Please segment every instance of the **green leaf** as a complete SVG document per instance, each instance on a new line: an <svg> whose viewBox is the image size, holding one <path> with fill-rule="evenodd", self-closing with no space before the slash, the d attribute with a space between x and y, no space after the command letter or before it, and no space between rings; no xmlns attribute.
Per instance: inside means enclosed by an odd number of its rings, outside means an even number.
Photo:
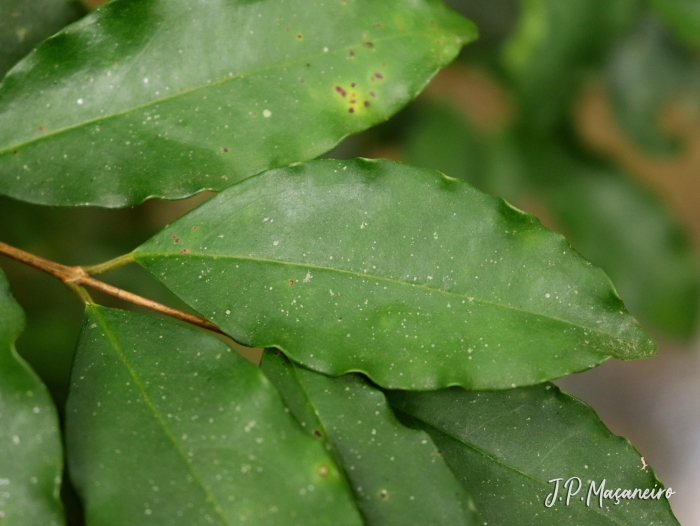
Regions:
<svg viewBox="0 0 700 526"><path fill-rule="evenodd" d="M655 489L654 495L663 487L649 467L645 469L638 453L626 439L612 435L590 407L551 384L546 384L501 392L475 393L456 388L430 393L390 392L386 394L397 415L406 423L427 431L440 449L449 465L475 499L485 523L554 526L573 524L580 526L606 526L678 525L664 496L659 500L621 500L616 506L615 499L604 498L600 508L600 496L592 494L586 503L592 483L596 492L605 480L605 490L626 489ZM581 488L566 506L567 489L562 486L572 477L579 477ZM562 478L557 496L563 498L551 507L545 507L545 500L557 488L552 480ZM578 484L574 481L570 485L573 494Z"/></svg>
<svg viewBox="0 0 700 526"><path fill-rule="evenodd" d="M252 347L279 347L294 361L331 376L363 371L379 385L395 388L432 389L454 385L483 389L535 383L595 366L611 356L629 360L653 355L656 347L627 312L604 273L576 254L562 237L542 227L536 218L440 173L384 161L359 160L344 162L327 160L270 171L230 188L169 226L133 253L134 259L199 312L239 342Z"/></svg>
<svg viewBox="0 0 700 526"><path fill-rule="evenodd" d="M385 120L417 95L439 68L452 61L463 45L477 37L473 24L434 0L277 1L218 1L193 4L191 0L114 0L43 44L7 77L0 88L0 193L41 204L120 206L132 205L149 197L182 198L204 189L219 190L265 169L317 157L346 137Z"/></svg>
<svg viewBox="0 0 700 526"><path fill-rule="evenodd" d="M606 271L632 313L660 330L675 337L690 338L696 331L700 298L700 274L689 236L665 208L657 196L617 171L578 165L567 171L568 175L546 191L546 198L553 218L577 250L592 262Z"/></svg>
<svg viewBox="0 0 700 526"><path fill-rule="evenodd" d="M650 0L650 4L655 11L670 28L678 38L693 48L700 49L700 1L696 0Z"/></svg>
<svg viewBox="0 0 700 526"><path fill-rule="evenodd" d="M473 525L480 524L471 500L449 469L426 433L407 429L398 422L388 406L382 392L372 386L359 375L348 375L337 378L331 378L294 365L278 351L266 350L260 367L281 393L294 415L308 433L324 442L334 454L354 492L357 504L369 525Z"/></svg>
<svg viewBox="0 0 700 526"><path fill-rule="evenodd" d="M504 48L503 63L511 78L521 105L523 121L540 130L553 130L568 116L573 97L581 87L588 69L599 64L613 41L627 30L634 18L638 5L637 0L569 0L565 2L558 0L524 0L518 26Z"/></svg>
<svg viewBox="0 0 700 526"><path fill-rule="evenodd" d="M176 322L92 305L87 308L84 329L79 342L67 410L67 441L70 472L83 501L88 524L160 524L164 525L235 524L330 524L363 524L332 458L291 419L276 390L259 370L214 336Z"/></svg>
<svg viewBox="0 0 700 526"><path fill-rule="evenodd" d="M63 466L63 457L56 409L44 384L17 353L14 344L24 326L24 314L11 295L5 275L0 270L0 521L4 524L15 526L33 526L38 525L57 526L65 524L59 493Z"/></svg>
<svg viewBox="0 0 700 526"><path fill-rule="evenodd" d="M0 4L0 80L7 71L36 45L65 26L81 17L85 12L75 3L68 0L34 0L30 2L23 0L3 0Z"/></svg>

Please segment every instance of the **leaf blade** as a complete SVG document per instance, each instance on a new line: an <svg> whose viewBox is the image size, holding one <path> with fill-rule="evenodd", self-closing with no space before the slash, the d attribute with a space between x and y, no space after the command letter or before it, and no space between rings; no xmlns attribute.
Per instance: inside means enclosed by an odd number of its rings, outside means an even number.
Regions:
<svg viewBox="0 0 700 526"><path fill-rule="evenodd" d="M265 169L311 159L329 150L345 136L387 119L419 92L439 68L453 59L463 44L476 38L475 26L436 2L397 0L380 4L363 0L342 6L301 1L199 4L195 12L189 0L136 2L124 0L107 4L41 46L6 79L0 89L0 170L3 175L0 191L14 197L42 204L120 206L135 204L150 197L182 198L204 189L218 190ZM40 92L43 104L35 104Z"/></svg>
<svg viewBox="0 0 700 526"><path fill-rule="evenodd" d="M611 434L588 405L562 392L553 383L513 390L487 393L468 392L458 388L426 393L388 392L387 397L402 421L413 427L426 430L441 449L449 465L474 497L486 522L555 525L569 520L582 525L608 525L677 524L666 499L652 503L644 500L622 500L618 506L606 496L600 508L597 495L592 494L591 505L579 501L581 495L587 498L591 480L598 485L605 479L607 489L659 488L660 483L651 469L643 470L639 454L626 439ZM568 506L560 502L549 508L543 504L555 487L551 480L562 478L558 495L566 500L566 490L561 486L571 477L580 477L583 486ZM501 498L508 493L509 499Z"/></svg>
<svg viewBox="0 0 700 526"><path fill-rule="evenodd" d="M137 524L154 521L164 524L233 524L245 519L254 524L276 524L295 516L312 524L323 524L321 517L326 512L350 524L362 524L329 456L306 436L286 414L280 398L258 370L213 336L182 325L136 314L89 306L86 313L86 324L80 343L68 406L67 437L71 474L85 502L87 521Z"/></svg>
<svg viewBox="0 0 700 526"><path fill-rule="evenodd" d="M361 370L381 386L412 389L432 389L456 384L471 388L510 388L513 384L534 383L594 366L612 355L625 360L654 354L655 345L628 314L603 273L575 254L561 237L541 227L536 219L444 175L393 163L359 160L350 162L320 161L268 172L226 191L161 232L133 253L135 260L195 309L242 344L257 347L279 347L294 361L332 376Z"/></svg>
<svg viewBox="0 0 700 526"><path fill-rule="evenodd" d="M55 526L66 524L59 493L63 466L63 457L56 409L45 386L24 360L17 353L13 345L24 327L24 314L11 295L5 275L0 270L0 485L3 489L0 499L0 519L9 524L26 525L43 524Z"/></svg>
<svg viewBox="0 0 700 526"><path fill-rule="evenodd" d="M294 415L310 435L324 441L334 453L354 492L356 501L367 523L374 526L389 525L420 525L429 524L474 525L480 523L472 501L456 481L425 433L417 433L400 425L390 410L382 393L357 374L331 378L291 364L279 351L266 350L260 367L281 393Z"/></svg>

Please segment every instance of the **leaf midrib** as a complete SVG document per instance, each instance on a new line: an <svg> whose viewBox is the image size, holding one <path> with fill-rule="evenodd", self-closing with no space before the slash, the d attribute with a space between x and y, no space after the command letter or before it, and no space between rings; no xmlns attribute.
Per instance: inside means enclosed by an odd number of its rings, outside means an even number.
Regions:
<svg viewBox="0 0 700 526"><path fill-rule="evenodd" d="M374 279L396 285L422 289L431 292L441 293L447 296L455 297L472 302L502 308L529 315L555 321L565 325L589 331L618 341L620 340L634 342L634 340L626 340L617 335L607 333L598 329L592 328L545 314L530 311L480 298L469 296L465 296L460 293L430 287L426 285L407 282L383 276L378 276L374 274L367 274L345 269L332 268L310 264L231 255L220 255L191 253L186 256L174 253L140 252L134 251L134 258L137 262L140 256L150 257L154 259L176 257L188 259L197 257L204 259L227 259L285 266L292 266L311 270L332 272L346 274L365 279Z"/></svg>
<svg viewBox="0 0 700 526"><path fill-rule="evenodd" d="M127 109L81 122L39 135L31 139L5 147L0 149L0 156L27 146L31 144L43 141L81 127L85 127L134 112L171 101L180 97L184 97L196 92L246 78L254 76L276 69L282 69L303 62L321 57L330 56L355 48L363 44L359 43L354 45L302 57L298 59L277 63L263 68L255 69L230 77L224 77L218 80L177 92L169 96L150 101ZM412 38L430 38L427 33L407 33L374 39L371 42L381 42L395 39ZM463 37L458 37L462 43Z"/></svg>
<svg viewBox="0 0 700 526"><path fill-rule="evenodd" d="M472 443L468 442L464 439L445 429L399 407L392 405L392 409L419 421L438 432L443 434L462 444L469 449L481 455L490 461L505 469L513 472L527 479L531 480L544 487L549 487L547 482L541 480L512 466L493 456L486 451ZM596 507L591 508L586 505L586 508L608 520L612 524L620 526L628 526L628 525L606 515Z"/></svg>
<svg viewBox="0 0 700 526"><path fill-rule="evenodd" d="M231 526L224 514L223 511L210 491L206 488L197 471L188 458L186 453L182 448L155 405L148 395L136 371L131 367L118 342L116 337L109 327L106 321L98 309L91 309L104 331L115 352L131 377L146 405L152 412L156 420L160 425L164 433L171 443L185 464L193 479L203 492L205 496L205 500L211 504L215 512L226 526Z"/></svg>

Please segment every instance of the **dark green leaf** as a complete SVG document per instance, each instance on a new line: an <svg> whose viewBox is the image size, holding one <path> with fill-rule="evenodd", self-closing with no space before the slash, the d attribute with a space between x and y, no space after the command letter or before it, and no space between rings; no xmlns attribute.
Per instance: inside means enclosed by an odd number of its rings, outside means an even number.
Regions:
<svg viewBox="0 0 700 526"><path fill-rule="evenodd" d="M293 361L332 375L363 371L380 385L393 388L430 389L455 385L471 388L501 388L535 383L595 366L611 356L629 360L653 355L656 347L627 312L604 273L577 255L562 237L542 227L537 219L443 174L384 161L357 160L348 162L318 161L260 174L222 193L174 223L134 252L134 258L182 299L238 341L248 346L282 348Z"/></svg>
<svg viewBox="0 0 700 526"><path fill-rule="evenodd" d="M600 508L600 496L590 493L590 501L586 502L591 488L596 492L605 480L605 490L626 489L654 489L654 495L663 487L650 468L644 469L640 456L627 440L611 434L587 405L550 384L501 392L475 393L456 388L430 393L400 392L387 393L393 408L406 423L427 431L440 449L449 465L475 499L485 523L499 525L559 526L566 524L581 526L616 526L678 525L664 495L660 500L621 500L616 506L615 499L603 498ZM567 490L563 486L573 476L581 480L581 490L566 504ZM546 508L545 501L557 486L552 480L562 478L558 495L563 499ZM569 484L574 494L578 483L574 481Z"/></svg>
<svg viewBox="0 0 700 526"><path fill-rule="evenodd" d="M327 444L342 467L359 507L368 525L422 526L427 525L480 525L471 500L450 471L426 433L407 429L398 422L388 406L382 392L372 386L359 375L348 375L337 378L331 378L294 365L278 351L269 350L264 353L261 368L281 393L292 412L308 433Z"/></svg>
<svg viewBox="0 0 700 526"><path fill-rule="evenodd" d="M87 307L85 326L79 342L67 410L67 440L70 472L85 504L87 523L105 525L157 525L246 524L258 525L305 524L336 524L363 524L352 499L330 456L292 420L276 391L260 371L212 335L172 321L94 306Z"/></svg>
<svg viewBox="0 0 700 526"><path fill-rule="evenodd" d="M517 28L504 50L504 63L510 75L521 103L524 119L528 124L541 130L552 130L567 116L572 102L572 98L581 87L587 68L598 64L613 41L626 31L633 19L638 4L637 0L528 0L522 2L521 17Z"/></svg>
<svg viewBox="0 0 700 526"><path fill-rule="evenodd" d="M34 526L38 525L57 526L65 523L59 493L63 464L63 458L56 410L45 386L14 349L14 343L24 327L24 314L11 295L4 273L0 272L0 524L11 526Z"/></svg>
<svg viewBox="0 0 700 526"><path fill-rule="evenodd" d="M660 16L672 30L677 37L696 49L700 49L700 1L696 0L650 0L651 5Z"/></svg>
<svg viewBox="0 0 700 526"><path fill-rule="evenodd" d="M0 90L0 191L17 198L45 204L68 205L93 204L112 207L134 204L152 196L180 198L204 189L221 189L262 170L313 158L328 151L344 137L383 121L411 100L438 70L452 60L463 45L477 36L473 24L432 0L277 1L114 0L40 46L6 78Z"/></svg>
<svg viewBox="0 0 700 526"><path fill-rule="evenodd" d="M29 3L25 0L3 0L0 4L0 80L7 71L36 45L68 24L78 19L84 12L77 4L67 0L33 0Z"/></svg>

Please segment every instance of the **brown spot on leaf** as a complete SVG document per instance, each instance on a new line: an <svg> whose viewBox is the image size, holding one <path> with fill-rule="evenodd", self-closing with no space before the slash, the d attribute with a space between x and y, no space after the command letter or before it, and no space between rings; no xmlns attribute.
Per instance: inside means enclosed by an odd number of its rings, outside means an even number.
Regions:
<svg viewBox="0 0 700 526"><path fill-rule="evenodd" d="M370 96L375 97L376 97L376 93L373 91L371 91L369 92Z"/></svg>
<svg viewBox="0 0 700 526"><path fill-rule="evenodd" d="M337 86L336 85L335 90L339 93L344 97L346 97L347 93L341 86Z"/></svg>
<svg viewBox="0 0 700 526"><path fill-rule="evenodd" d="M370 103L369 101L364 101L364 106L365 108L369 108L371 104Z"/></svg>
<svg viewBox="0 0 700 526"><path fill-rule="evenodd" d="M373 47L373 43L368 41L369 42L362 43L363 47L367 48L371 48Z"/></svg>
<svg viewBox="0 0 700 526"><path fill-rule="evenodd" d="M354 88L356 87L356 83L351 83L351 87Z"/></svg>
<svg viewBox="0 0 700 526"><path fill-rule="evenodd" d="M353 109L352 107L348 109L349 114L350 113L354 113L355 112L354 107Z"/></svg>
<svg viewBox="0 0 700 526"><path fill-rule="evenodd" d="M350 56L353 57L355 56L355 52L352 50L350 50L349 53Z"/></svg>
<svg viewBox="0 0 700 526"><path fill-rule="evenodd" d="M189 252L190 251L186 248L183 248L181 251L182 254L185 254Z"/></svg>
<svg viewBox="0 0 700 526"><path fill-rule="evenodd" d="M288 283L290 286L294 284L294 280L292 280L290 279Z"/></svg>
<svg viewBox="0 0 700 526"><path fill-rule="evenodd" d="M314 430L313 435L319 438L321 438L323 436L321 432L318 430Z"/></svg>
<svg viewBox="0 0 700 526"><path fill-rule="evenodd" d="M383 80L384 78L382 74L378 72L376 72L374 76L376 76L374 77L380 80Z"/></svg>
<svg viewBox="0 0 700 526"><path fill-rule="evenodd" d="M380 491L380 497L382 500L386 500L388 497L388 492L384 489Z"/></svg>
<svg viewBox="0 0 700 526"><path fill-rule="evenodd" d="M39 129L41 131L45 131L45 127L44 126L40 126Z"/></svg>
<svg viewBox="0 0 700 526"><path fill-rule="evenodd" d="M172 234L171 236L174 242L175 243L179 243L180 240L179 239L177 235L176 234Z"/></svg>
<svg viewBox="0 0 700 526"><path fill-rule="evenodd" d="M301 41L302 39L303 41L303 35L301 34L297 34L296 36L297 40Z"/></svg>
<svg viewBox="0 0 700 526"><path fill-rule="evenodd" d="M222 147L222 152L224 153L228 153L229 151L229 149L225 147L223 149Z"/></svg>
<svg viewBox="0 0 700 526"><path fill-rule="evenodd" d="M192 230L196 230L197 228L197 226L193 226L192 229Z"/></svg>

